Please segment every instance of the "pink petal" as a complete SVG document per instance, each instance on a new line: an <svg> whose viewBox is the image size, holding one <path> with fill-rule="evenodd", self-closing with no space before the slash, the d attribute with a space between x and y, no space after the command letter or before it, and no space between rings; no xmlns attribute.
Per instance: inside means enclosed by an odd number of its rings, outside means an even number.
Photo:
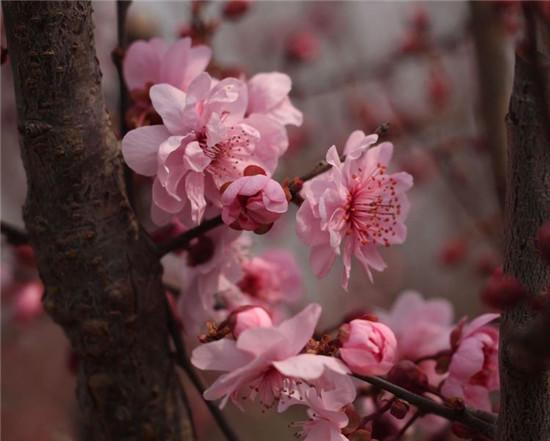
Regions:
<svg viewBox="0 0 550 441"><path fill-rule="evenodd" d="M142 127L132 130L125 135L122 141L122 152L124 159L128 166L138 173L145 176L155 176L157 169L157 154L160 146L170 135L163 125L154 125L152 126Z"/></svg>
<svg viewBox="0 0 550 441"><path fill-rule="evenodd" d="M305 307L302 311L291 318L283 322L276 327L281 334L286 337L288 345L284 348L287 356L294 355L301 351L313 334L321 313L322 309L320 305L313 303Z"/></svg>
<svg viewBox="0 0 550 441"><path fill-rule="evenodd" d="M288 97L285 97L278 106L274 107L267 115L279 123L283 125L288 125L301 126L303 122L303 114L293 105Z"/></svg>
<svg viewBox="0 0 550 441"><path fill-rule="evenodd" d="M147 83L158 83L160 80L160 62L166 47L164 40L158 38L154 38L148 42L140 40L133 43L127 49L123 62L123 75L129 90L144 89Z"/></svg>
<svg viewBox="0 0 550 441"><path fill-rule="evenodd" d="M277 105L287 96L291 89L291 80L289 76L285 74L276 72L270 73L261 73L253 76L248 82L249 99L248 108L248 113L266 113Z"/></svg>
<svg viewBox="0 0 550 441"><path fill-rule="evenodd" d="M328 273L332 267L336 258L336 254L332 248L328 245L317 245L312 247L310 251L310 264L315 275L320 278L325 277Z"/></svg>
<svg viewBox="0 0 550 441"><path fill-rule="evenodd" d="M196 224L201 222L206 206L206 201L204 195L204 176L202 173L190 172L187 175L185 182L185 188L187 197L190 201L192 213L192 221Z"/></svg>
<svg viewBox="0 0 550 441"><path fill-rule="evenodd" d="M170 133L176 135L185 135L188 129L183 118L183 114L186 104L186 94L175 87L168 84L158 84L150 88L150 96L153 106L162 118L164 124Z"/></svg>
<svg viewBox="0 0 550 441"><path fill-rule="evenodd" d="M212 55L212 51L210 47L202 45L191 47L187 66L183 81L183 88L187 87L195 78L205 70L210 61Z"/></svg>
<svg viewBox="0 0 550 441"><path fill-rule="evenodd" d="M224 337L223 339L201 345L194 349L191 356L191 363L197 368L203 370L226 371L232 371L246 364L251 361L252 357L249 353L244 352L237 349L235 341Z"/></svg>
<svg viewBox="0 0 550 441"><path fill-rule="evenodd" d="M462 337L464 338L469 336L476 332L479 329L487 325L493 321L499 318L500 315L495 313L486 313L488 314L483 314L473 320L463 328Z"/></svg>
<svg viewBox="0 0 550 441"><path fill-rule="evenodd" d="M272 362L279 372L286 376L308 380L313 380L317 379L323 375L325 369L344 375L351 373L346 365L340 360L334 357L310 354L300 354L285 360Z"/></svg>
<svg viewBox="0 0 550 441"><path fill-rule="evenodd" d="M184 89L184 76L186 71L191 45L191 38L184 38L178 40L171 45L164 54L160 68L160 78L163 83L167 83L179 89Z"/></svg>

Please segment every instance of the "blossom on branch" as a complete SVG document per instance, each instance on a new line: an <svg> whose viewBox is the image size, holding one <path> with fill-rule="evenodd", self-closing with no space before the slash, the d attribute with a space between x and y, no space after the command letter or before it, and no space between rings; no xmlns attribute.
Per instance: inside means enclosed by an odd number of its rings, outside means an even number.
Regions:
<svg viewBox="0 0 550 441"><path fill-rule="evenodd" d="M448 371L448 375L442 387L441 392L445 397L462 399L466 404L487 411L492 410L489 398L489 392L497 390L499 386L498 353L499 333L497 329L488 324L498 318L499 314L483 314L466 325L463 320L452 333L451 342L454 348Z"/></svg>
<svg viewBox="0 0 550 441"><path fill-rule="evenodd" d="M289 146L284 126L264 115L253 114L245 118L248 100L246 83L233 78L216 81L203 72L190 85L186 93L166 83L151 87L150 95L154 107L161 117L164 124L138 128L129 132L122 141L122 149L125 160L133 170L146 176L154 177L152 200L152 217L154 222L160 225L165 224L177 216L186 225L200 223L208 203L220 207L220 187L241 177L247 166L254 165L262 167L269 176L276 167L278 159Z"/></svg>
<svg viewBox="0 0 550 441"><path fill-rule="evenodd" d="M353 254L362 264L372 281L371 269L382 271L386 266L378 250L380 246L387 246L403 243L407 232L404 222L409 210L409 203L405 193L412 187L412 176L404 172L389 174L387 168L393 152L393 145L386 141L372 148L378 139L377 135L366 136L360 131L354 131L348 139L344 151L346 156L343 163L339 157L335 146L330 147L325 159L332 167L329 171L304 184L302 195L305 200L297 214L297 232L302 241L311 247L310 260L314 273L319 277L324 277L332 267L337 256L341 253L345 270L342 285L347 290L351 269L351 259Z"/></svg>

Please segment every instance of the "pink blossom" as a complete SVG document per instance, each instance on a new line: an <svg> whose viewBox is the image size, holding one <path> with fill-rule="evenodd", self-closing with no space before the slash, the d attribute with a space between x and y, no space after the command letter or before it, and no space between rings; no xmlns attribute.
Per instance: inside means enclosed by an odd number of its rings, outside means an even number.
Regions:
<svg viewBox="0 0 550 441"><path fill-rule="evenodd" d="M342 164L334 145L329 150L325 159L333 167L330 171L304 184L303 195L305 199L297 214L297 233L302 240L311 247L310 260L314 273L319 277L324 277L332 267L337 255L342 254L344 268L343 287L347 290L351 269L351 259L353 254L360 262L372 280L371 269L382 271L386 266L378 250L379 246L386 246L403 243L407 232L404 222L409 210L409 203L405 193L412 185L412 177L406 172L387 174L387 167L393 153L393 145L387 141L375 147L370 147L378 141L377 135L366 136L360 131L354 131L348 139L344 151L346 158Z"/></svg>
<svg viewBox="0 0 550 441"><path fill-rule="evenodd" d="M414 291L403 291L388 312L380 310L376 311L379 320L390 327L395 334L397 341L397 359L415 361L421 358L437 354L439 352L449 348L449 338L452 328L453 310L452 305L445 299L434 299L424 300L420 294Z"/></svg>
<svg viewBox="0 0 550 441"><path fill-rule="evenodd" d="M247 114L261 114L266 115L283 125L291 125L300 126L303 121L303 117L302 113L292 105L288 96L292 86L291 78L285 74L276 72L270 73L261 73L253 76L248 82L248 92L249 98Z"/></svg>
<svg viewBox="0 0 550 441"><path fill-rule="evenodd" d="M311 304L298 314L274 327L259 327L247 329L240 334L236 341L227 338L198 346L192 353L191 362L199 369L225 372L204 393L205 399L212 400L223 398L220 406L224 406L230 397L237 406L241 400L254 399L258 394L263 405L270 406L284 395L290 394L295 388L295 383L290 377L297 373L305 372L307 376L321 376L325 367L342 370L336 359L312 354L299 354L312 336L322 308L316 304ZM278 368L278 362L285 362ZM287 373L282 374L280 369Z"/></svg>
<svg viewBox="0 0 550 441"><path fill-rule="evenodd" d="M240 290L254 301L258 301L261 304L265 303L273 305L283 302L288 303L296 302L302 296L302 279L300 270L292 254L286 250L280 249L271 249L263 254L244 261L242 265L243 277L238 283Z"/></svg>
<svg viewBox="0 0 550 441"><path fill-rule="evenodd" d="M273 324L270 316L264 308L255 306L245 306L234 311L230 317L230 321L233 325L233 334L237 339L244 330L260 327L271 327Z"/></svg>
<svg viewBox="0 0 550 441"><path fill-rule="evenodd" d="M395 361L397 342L392 330L383 324L363 319L352 320L349 324L344 324L340 329L340 339L342 343L340 350L340 355L348 367L355 373L362 375L384 375L391 369Z"/></svg>
<svg viewBox="0 0 550 441"><path fill-rule="evenodd" d="M222 218L224 223L235 229L255 231L271 225L288 209L288 202L284 191L279 183L264 175L259 174L252 176L245 176L238 179L231 183L224 191L221 198L222 206Z"/></svg>
<svg viewBox="0 0 550 441"><path fill-rule="evenodd" d="M160 38L154 38L148 41L139 40L131 44L127 50L123 62L123 72L126 83L129 90L144 89L153 84L166 83L185 91L189 85L198 75L204 71L210 60L212 51L208 46L198 46L192 47L190 38L180 39L171 44Z"/></svg>
<svg viewBox="0 0 550 441"><path fill-rule="evenodd" d="M286 150L288 143L284 127L265 116L256 114L244 119L247 103L247 84L231 77L215 83L207 73L202 73L190 85L186 93L166 83L151 87L150 95L154 108L162 118L163 124L137 128L127 133L122 142L122 149L125 160L132 169L142 175L154 177L152 196L153 201L152 212L153 221L160 225L168 223L174 216L178 216L183 223L200 223L209 202L215 207L220 205L220 188L223 184L239 179L248 165L259 165L270 174L274 169L281 154Z"/></svg>
<svg viewBox="0 0 550 441"><path fill-rule="evenodd" d="M498 358L498 329L487 325L498 318L498 314L483 314L466 325L461 324L453 333L456 347L449 366L449 374L441 390L443 395L449 398L453 397L462 399L467 404L486 411L491 411L491 406L488 393L498 389L499 385Z"/></svg>

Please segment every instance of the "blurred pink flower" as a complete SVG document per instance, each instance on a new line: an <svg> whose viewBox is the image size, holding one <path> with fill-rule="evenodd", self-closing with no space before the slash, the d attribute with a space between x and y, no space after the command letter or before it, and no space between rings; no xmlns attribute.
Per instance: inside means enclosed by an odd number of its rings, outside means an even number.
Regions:
<svg viewBox="0 0 550 441"><path fill-rule="evenodd" d="M154 176L152 214L153 221L160 225L168 223L175 215L185 224L201 222L208 201L216 206L220 205L219 187L242 176L247 165L259 165L269 173L273 171L281 154L287 149L288 143L284 127L263 115L253 115L244 120L247 103L247 93L246 84L239 80L230 78L217 82L204 72L192 82L186 93L168 84L154 85L150 92L153 105L162 118L164 124L137 128L127 133L122 142L122 149L125 160L134 171L145 176Z"/></svg>
<svg viewBox="0 0 550 441"><path fill-rule="evenodd" d="M397 359L415 361L421 358L433 355L446 349L450 349L449 338L452 329L453 311L452 305L446 299L432 299L424 300L420 294L414 291L404 291L399 296L389 311L377 310L376 314L381 322L389 326L395 334L397 341Z"/></svg>
<svg viewBox="0 0 550 441"><path fill-rule="evenodd" d="M396 360L397 341L392 330L384 324L362 319L356 319L340 327L340 338L342 345L339 351L341 357L352 372L362 375L383 375L389 372Z"/></svg>
<svg viewBox="0 0 550 441"><path fill-rule="evenodd" d="M229 184L223 192L221 199L222 205L222 218L224 223L238 230L258 231L272 225L288 208L288 203L285 192L279 183L262 174L241 177Z"/></svg>
<svg viewBox="0 0 550 441"><path fill-rule="evenodd" d="M196 77L204 71L210 60L212 52L208 46L198 46L192 47L190 38L180 39L171 44L160 38L154 38L148 41L139 40L132 43L127 50L123 62L123 74L129 91L144 89L153 84L167 83L184 91Z"/></svg>
<svg viewBox="0 0 550 441"><path fill-rule="evenodd" d="M300 299L303 291L302 280L300 269L291 253L282 249L271 249L261 255L244 261L242 265L243 277L238 283L238 286L244 294L248 296L254 301L258 301L260 304L265 303L272 305L280 303L293 303Z"/></svg>
<svg viewBox="0 0 550 441"><path fill-rule="evenodd" d="M25 323L30 321L42 314L43 310L42 303L42 299L44 291L44 287L41 281L38 280L26 283L17 288L14 294L15 297L12 306L13 316L18 322Z"/></svg>
<svg viewBox="0 0 550 441"><path fill-rule="evenodd" d="M304 184L303 195L305 199L297 214L297 233L302 240L311 247L310 260L314 273L319 277L323 277L328 273L341 250L345 270L342 285L347 290L351 269L352 254L363 264L364 268L372 281L371 268L381 272L386 266L378 250L378 246L386 246L403 243L407 232L404 222L409 210L409 201L404 193L412 187L412 177L406 172L387 174L387 167L393 153L393 144L385 142L375 147L370 147L378 141L377 135L365 136L362 131L354 131L348 139L344 151L346 158L342 164L334 145L330 148L326 156L327 162L333 166L331 170Z"/></svg>
<svg viewBox="0 0 550 441"><path fill-rule="evenodd" d="M293 34L289 37L286 43L286 54L289 59L303 62L308 61L312 61L317 58L320 52L320 43L318 38L310 31L304 30L305 31L300 31Z"/></svg>
<svg viewBox="0 0 550 441"><path fill-rule="evenodd" d="M270 316L264 308L256 306L243 306L245 307L239 308L232 313L229 319L233 326L233 334L237 339L245 330L260 327L271 327L273 324Z"/></svg>
<svg viewBox="0 0 550 441"><path fill-rule="evenodd" d="M256 113L268 116L283 125L291 124L299 127L303 121L303 117L302 113L292 105L288 96L292 86L291 78L285 74L277 72L271 73L262 73L254 75L247 83L249 99L248 105L247 114L252 114Z"/></svg>
<svg viewBox="0 0 550 441"><path fill-rule="evenodd" d="M450 398L460 398L467 404L486 411L491 411L489 392L499 389L498 353L499 333L497 329L487 324L498 318L499 314L483 314L465 326L463 322L453 332L454 343L456 348L452 356L448 370L449 374L441 389L443 396Z"/></svg>

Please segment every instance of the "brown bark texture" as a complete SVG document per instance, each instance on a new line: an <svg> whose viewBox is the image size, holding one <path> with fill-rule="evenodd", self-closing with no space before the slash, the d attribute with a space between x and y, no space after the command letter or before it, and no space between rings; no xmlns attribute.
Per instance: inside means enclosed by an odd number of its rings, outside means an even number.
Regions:
<svg viewBox="0 0 550 441"><path fill-rule="evenodd" d="M498 441L548 441L550 437L550 372L545 364L533 364L537 354L528 352L536 348L541 346L531 338L522 340L522 336L531 335L542 315L528 306L532 300L532 296L539 295L550 285L550 269L542 260L536 250L535 239L538 228L550 218L550 145L548 113L548 97L547 92L550 88L550 47L549 40L537 31L536 46L516 56L514 85L507 118L508 130L508 174L505 219L505 255L504 270L518 279L529 292L529 298L503 315L501 330L500 372L501 376L501 403L497 437ZM546 345L550 345L550 334L537 336L546 341Z"/></svg>
<svg viewBox="0 0 550 441"><path fill-rule="evenodd" d="M128 440L174 440L191 439L189 418L180 393L177 374L171 358L161 277L161 267L153 245L141 229L129 204L122 175L123 166L117 141L112 131L101 91L101 74L95 53L91 2L81 1L53 2L6 2L2 4L15 85L21 150L28 183L28 192L23 212L31 243L36 250L40 275L46 286L44 305L47 312L64 330L79 360L77 395L83 418L86 439L119 441Z"/></svg>

